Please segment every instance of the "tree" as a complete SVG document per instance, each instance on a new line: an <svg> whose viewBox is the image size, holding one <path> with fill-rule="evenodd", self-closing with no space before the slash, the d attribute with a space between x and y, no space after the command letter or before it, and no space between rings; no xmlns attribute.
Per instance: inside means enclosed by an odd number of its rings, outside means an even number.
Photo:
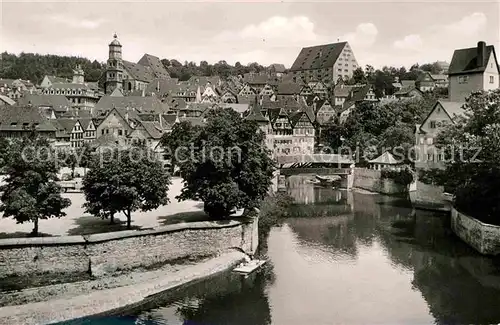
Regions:
<svg viewBox="0 0 500 325"><path fill-rule="evenodd" d="M355 83L359 83L361 84L366 83L366 77L364 72L362 68L360 67L356 68L353 73L353 78Z"/></svg>
<svg viewBox="0 0 500 325"><path fill-rule="evenodd" d="M498 149L500 145L500 89L487 92L475 92L466 101L464 106L465 116L456 118L454 123L450 125L437 136L436 145L445 158L443 170L431 170L423 173L422 178L426 178L436 184L444 186L455 194L454 205L460 210L485 222L500 225L498 215L500 210L500 153Z"/></svg>
<svg viewBox="0 0 500 325"><path fill-rule="evenodd" d="M131 229L131 215L135 210L146 211L155 209L162 205L166 205L169 201L167 194L170 182L170 178L159 161L154 156L153 152L144 147L134 147L124 150L117 149L102 155L103 159L92 161L90 170L83 179L83 189L86 201L83 206L88 213L103 218L110 218L110 222L113 222L115 213L121 212L127 217L127 228Z"/></svg>
<svg viewBox="0 0 500 325"><path fill-rule="evenodd" d="M204 211L213 219L222 219L228 217L234 209L256 207L267 194L273 176L274 164L265 148L264 142L265 136L259 129L255 122L243 120L234 110L228 108L209 112L207 119L207 124L203 127L194 140L194 146L199 149L194 151L187 162L181 164L181 171L184 181L184 187L177 199L182 200L191 199L204 201Z"/></svg>
<svg viewBox="0 0 500 325"><path fill-rule="evenodd" d="M8 155L9 155L10 147L11 146L9 142L10 141L3 137L1 137L0 140L0 170L3 170L6 166Z"/></svg>
<svg viewBox="0 0 500 325"><path fill-rule="evenodd" d="M191 150L191 145L194 141L201 129L199 126L194 126L188 121L184 121L179 123L174 124L173 128L171 133L167 133L163 135L161 141L160 141L163 148L167 155L170 157L171 161L172 168L177 165L181 162L187 160Z"/></svg>
<svg viewBox="0 0 500 325"><path fill-rule="evenodd" d="M54 151L50 147L48 143L45 139L24 139L24 140L13 143L6 159L6 171L7 173L6 184L0 187L2 192L1 199L2 203L0 209L3 213L3 217L13 217L18 223L33 222L34 226L31 235L38 236L38 229L39 219L46 219L54 217L60 218L67 214L62 211L72 204L70 200L61 196L62 189L57 183L57 178L58 166Z"/></svg>
<svg viewBox="0 0 500 325"><path fill-rule="evenodd" d="M344 126L336 123L329 123L322 127L321 133L321 137L319 142L324 145L329 147L329 149L336 151L343 145L343 142L346 137L346 130Z"/></svg>

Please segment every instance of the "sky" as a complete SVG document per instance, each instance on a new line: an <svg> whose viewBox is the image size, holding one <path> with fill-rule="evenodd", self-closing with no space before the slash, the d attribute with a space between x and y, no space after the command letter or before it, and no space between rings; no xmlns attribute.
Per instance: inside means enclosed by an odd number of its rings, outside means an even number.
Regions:
<svg viewBox="0 0 500 325"><path fill-rule="evenodd" d="M500 51L500 0L459 2L443 1L379 1L375 0L327 1L223 1L112 1L102 2L85 0L61 2L0 0L0 50L13 53L28 52L79 56L103 62L107 59L109 43L116 32L121 43L124 60L137 62L145 52L163 58L200 62L205 60L212 64L222 59L231 64L257 62L261 64L281 63L290 68L302 47L345 41L349 42L360 65L370 64L377 68L387 65L408 67L417 62L422 64L439 60L450 61L454 50L458 48L474 47L481 40L493 45Z"/></svg>

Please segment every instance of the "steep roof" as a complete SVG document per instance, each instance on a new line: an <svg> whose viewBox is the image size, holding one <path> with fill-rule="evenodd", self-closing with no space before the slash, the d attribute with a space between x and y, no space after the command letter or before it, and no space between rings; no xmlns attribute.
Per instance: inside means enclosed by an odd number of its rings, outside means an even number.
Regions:
<svg viewBox="0 0 500 325"><path fill-rule="evenodd" d="M159 58L155 56L148 54L144 54L144 55L138 62L140 65L148 67L151 69L155 78L163 79L167 79L171 77L170 76L168 72L161 62Z"/></svg>
<svg viewBox="0 0 500 325"><path fill-rule="evenodd" d="M222 108L231 108L235 111L241 114L246 112L249 110L250 104L247 103L243 104L226 103L217 104Z"/></svg>
<svg viewBox="0 0 500 325"><path fill-rule="evenodd" d="M123 61L123 65L126 70L131 76L133 79L146 82L151 82L154 78L154 74L152 70L149 66L145 66L131 62L127 61Z"/></svg>
<svg viewBox="0 0 500 325"><path fill-rule="evenodd" d="M160 139L162 136L162 131L159 123L155 121L145 121L141 120L140 122L143 126L147 133L154 139Z"/></svg>
<svg viewBox="0 0 500 325"><path fill-rule="evenodd" d="M110 96L103 96L95 106L95 110L110 110L115 107L118 108L132 108L137 110L140 112L147 112L164 113L168 108L155 96L149 96L145 97L139 96L114 97Z"/></svg>
<svg viewBox="0 0 500 325"><path fill-rule="evenodd" d="M407 86L402 88L398 91L393 94L396 95L405 95L409 93L411 91L417 91L423 94L423 92L419 89L414 86Z"/></svg>
<svg viewBox="0 0 500 325"><path fill-rule="evenodd" d="M464 116L465 112L464 107L463 109L464 102L456 102L446 101L440 100L442 101L438 101L452 119L456 116L454 115L460 116Z"/></svg>
<svg viewBox="0 0 500 325"><path fill-rule="evenodd" d="M15 101L8 97L3 95L0 95L0 101L2 101L8 105L12 105L11 106L15 104Z"/></svg>
<svg viewBox="0 0 500 325"><path fill-rule="evenodd" d="M442 100L439 100L434 103L429 111L428 115L427 115L419 126L419 131L424 132L421 127L422 127L429 118L438 105L439 105L443 108L450 118L453 121L456 116L464 116L465 112L464 107L463 109L464 102L454 102Z"/></svg>
<svg viewBox="0 0 500 325"><path fill-rule="evenodd" d="M277 95L290 95L299 94L301 90L301 86L299 84L291 82L283 82L278 85Z"/></svg>
<svg viewBox="0 0 500 325"><path fill-rule="evenodd" d="M468 48L455 50L449 68L448 74L450 75L470 73L476 73L485 71L489 60L484 60L482 66L478 66L478 50L477 46L472 48ZM497 63L495 51L494 46L490 45L491 46L486 46L486 57L489 58L493 52L493 54Z"/></svg>
<svg viewBox="0 0 500 325"><path fill-rule="evenodd" d="M71 107L71 103L69 101L65 96L61 95L45 95L31 94L27 94L18 100L18 104L22 106L26 106L31 105L37 107L45 106L48 107L52 107L56 111L67 111L68 108Z"/></svg>
<svg viewBox="0 0 500 325"><path fill-rule="evenodd" d="M70 80L65 78L54 76L47 76L48 80L52 83L65 83L70 82Z"/></svg>
<svg viewBox="0 0 500 325"><path fill-rule="evenodd" d="M221 81L221 78L218 76L191 76L188 82L192 84L205 86L207 83L211 83L213 86L217 86Z"/></svg>
<svg viewBox="0 0 500 325"><path fill-rule="evenodd" d="M0 130L5 131L19 131L35 127L36 130L41 131L56 131L56 128L50 124L48 119L41 113L39 108L31 106L4 106L0 111Z"/></svg>
<svg viewBox="0 0 500 325"><path fill-rule="evenodd" d="M244 96L240 96L240 95L237 97L238 103L243 104L248 104L254 102L255 100L256 95Z"/></svg>
<svg viewBox="0 0 500 325"><path fill-rule="evenodd" d="M350 100L355 102L364 100L364 99L371 88L371 85L366 85L364 86L355 88L352 93L352 98L351 96Z"/></svg>
<svg viewBox="0 0 500 325"><path fill-rule="evenodd" d="M267 68L271 69L275 69L273 70L278 73L282 73L286 71L286 68L284 64L274 63Z"/></svg>
<svg viewBox="0 0 500 325"><path fill-rule="evenodd" d="M245 74L243 80L250 85L256 85L269 83L271 81L268 75L264 74L259 74L247 73L249 74Z"/></svg>
<svg viewBox="0 0 500 325"><path fill-rule="evenodd" d="M431 76L434 80L438 81L439 80L447 80L448 78L448 76L443 74L431 74Z"/></svg>
<svg viewBox="0 0 500 325"><path fill-rule="evenodd" d="M334 87L334 96L336 97L347 98L350 94L352 90L354 87L341 84Z"/></svg>
<svg viewBox="0 0 500 325"><path fill-rule="evenodd" d="M378 157L374 159L369 161L369 163L385 164L389 165L393 165L400 164L400 162L394 158L394 156L389 152L387 151Z"/></svg>
<svg viewBox="0 0 500 325"><path fill-rule="evenodd" d="M145 90L145 94L150 94L154 93L163 96L170 94L179 89L179 86L177 81L173 79L162 79L156 78L149 83Z"/></svg>
<svg viewBox="0 0 500 325"><path fill-rule="evenodd" d="M76 119L60 118L56 120L67 133L71 133L77 121Z"/></svg>
<svg viewBox="0 0 500 325"><path fill-rule="evenodd" d="M265 117L262 113L260 105L253 103L251 106L250 112L249 113L246 117L245 119L247 120L259 122L269 122L269 118Z"/></svg>
<svg viewBox="0 0 500 325"><path fill-rule="evenodd" d="M416 87L416 85L415 80L402 80L400 81L402 86L405 87Z"/></svg>
<svg viewBox="0 0 500 325"><path fill-rule="evenodd" d="M336 43L307 47L303 48L296 59L292 66L290 70L295 71L309 69L316 69L331 68L337 60L345 46L346 46L347 42L340 42Z"/></svg>
<svg viewBox="0 0 500 325"><path fill-rule="evenodd" d="M82 126L82 127L85 131L89 126L92 121L92 118L78 118L78 120Z"/></svg>

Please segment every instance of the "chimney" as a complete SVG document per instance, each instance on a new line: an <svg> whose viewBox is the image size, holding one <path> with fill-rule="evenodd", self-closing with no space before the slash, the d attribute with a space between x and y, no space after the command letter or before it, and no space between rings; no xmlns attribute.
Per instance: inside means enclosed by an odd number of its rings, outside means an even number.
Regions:
<svg viewBox="0 0 500 325"><path fill-rule="evenodd" d="M477 67L482 67L487 64L486 60L487 60L486 56L487 54L486 47L486 43L483 41L479 41L477 47Z"/></svg>
<svg viewBox="0 0 500 325"><path fill-rule="evenodd" d="M128 110L125 114L125 119L128 124L129 121L129 115Z"/></svg>
<svg viewBox="0 0 500 325"><path fill-rule="evenodd" d="M162 114L161 113L157 114L159 115L159 124L161 129L163 130L162 118Z"/></svg>

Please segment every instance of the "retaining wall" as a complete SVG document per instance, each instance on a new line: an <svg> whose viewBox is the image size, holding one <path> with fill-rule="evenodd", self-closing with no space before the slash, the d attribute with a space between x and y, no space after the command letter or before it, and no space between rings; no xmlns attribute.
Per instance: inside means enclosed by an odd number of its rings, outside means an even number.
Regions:
<svg viewBox="0 0 500 325"><path fill-rule="evenodd" d="M484 223L474 218L461 213L452 207L451 210L451 227L454 233L464 241L482 254L489 255L500 255L500 226L493 225Z"/></svg>
<svg viewBox="0 0 500 325"><path fill-rule="evenodd" d="M395 183L392 179L382 179L381 175L381 171L377 170L373 170L364 168L354 168L354 180L353 187L370 191L389 195L404 194L407 192L406 187Z"/></svg>
<svg viewBox="0 0 500 325"><path fill-rule="evenodd" d="M172 225L150 230L125 231L84 236L73 236L5 239L0 240L0 280L10 277L35 277L40 275L55 274L60 277L87 274L98 277L124 270L153 267L160 264L191 257L217 255L231 248L238 248L249 254L254 254L258 244L258 218L250 218L239 221L215 222L201 222Z"/></svg>
<svg viewBox="0 0 500 325"><path fill-rule="evenodd" d="M448 201L445 200L443 195L444 191L444 187L430 184L426 184L421 182L417 179L410 187L410 199L412 203L415 208L433 210L446 211L450 211L451 207Z"/></svg>

